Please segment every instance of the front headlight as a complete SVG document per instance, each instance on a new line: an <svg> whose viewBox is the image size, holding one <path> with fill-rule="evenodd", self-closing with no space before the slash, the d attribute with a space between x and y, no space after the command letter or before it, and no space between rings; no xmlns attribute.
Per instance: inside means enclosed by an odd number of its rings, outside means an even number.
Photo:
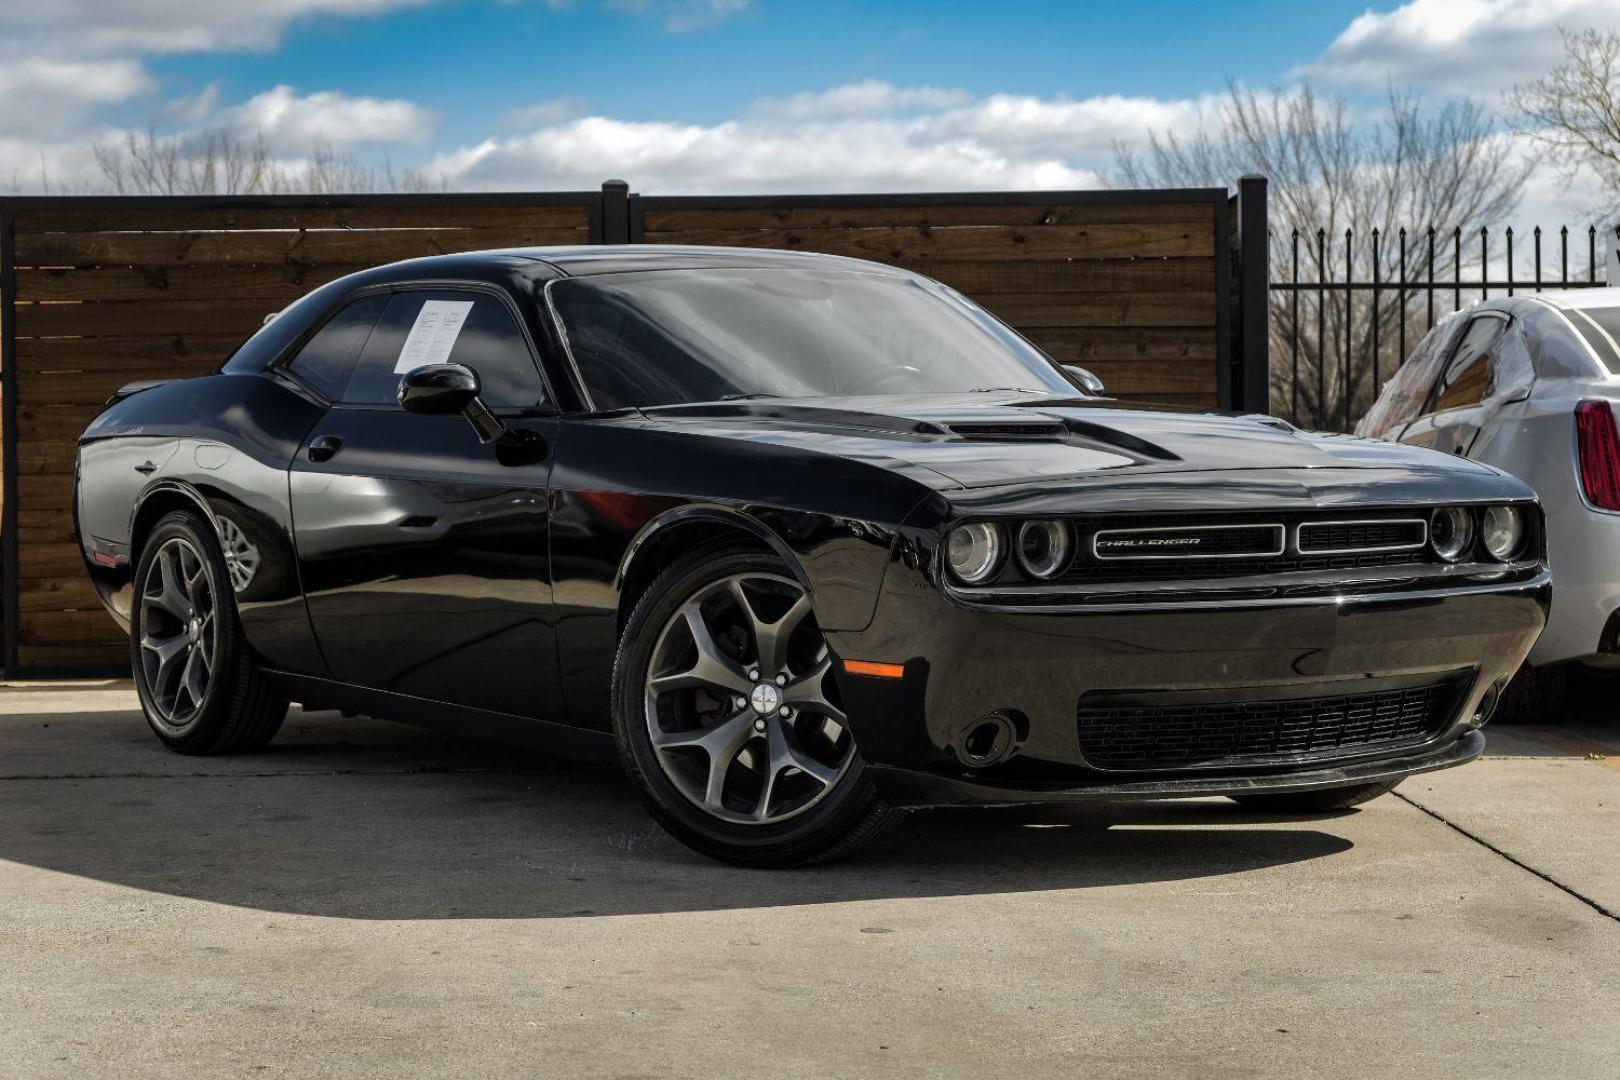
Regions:
<svg viewBox="0 0 1620 1080"><path fill-rule="evenodd" d="M1474 518L1472 512L1465 508L1449 507L1436 510L1431 518L1430 531L1430 543L1435 553L1446 562L1458 562L1470 551L1474 538Z"/></svg>
<svg viewBox="0 0 1620 1080"><path fill-rule="evenodd" d="M1043 579L1051 578L1061 572L1068 562L1073 549L1068 526L1061 520L1036 520L1025 522L1019 527L1017 537L1017 553L1019 564L1032 577Z"/></svg>
<svg viewBox="0 0 1620 1080"><path fill-rule="evenodd" d="M973 523L956 527L948 535L946 541L946 561L952 573L962 582L968 584L982 583L992 577L1000 565L1005 545L1003 527L994 523Z"/></svg>
<svg viewBox="0 0 1620 1080"><path fill-rule="evenodd" d="M1508 561L1518 553L1523 545L1525 535L1524 514L1516 508L1508 506L1491 506L1484 511L1481 531L1484 545L1492 557L1500 561Z"/></svg>

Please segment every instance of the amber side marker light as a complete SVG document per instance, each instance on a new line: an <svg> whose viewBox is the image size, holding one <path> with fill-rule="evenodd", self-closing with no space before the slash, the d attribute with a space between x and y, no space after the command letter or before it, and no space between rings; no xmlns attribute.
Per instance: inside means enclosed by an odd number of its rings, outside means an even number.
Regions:
<svg viewBox="0 0 1620 1080"><path fill-rule="evenodd" d="M842 664L846 673L880 678L895 679L904 678L904 666L900 664L852 660L844 660Z"/></svg>

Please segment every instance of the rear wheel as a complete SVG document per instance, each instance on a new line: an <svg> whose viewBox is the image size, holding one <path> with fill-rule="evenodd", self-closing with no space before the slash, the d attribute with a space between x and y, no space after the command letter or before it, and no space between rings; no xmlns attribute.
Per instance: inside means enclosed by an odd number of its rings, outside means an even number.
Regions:
<svg viewBox="0 0 1620 1080"><path fill-rule="evenodd" d="M1389 793L1400 783L1401 779L1397 780L1300 792L1230 796L1234 801L1247 808L1269 813L1324 813L1351 808Z"/></svg>
<svg viewBox="0 0 1620 1080"><path fill-rule="evenodd" d="M654 581L626 623L614 671L614 722L623 765L647 808L680 841L711 857L747 865L784 866L839 857L873 838L900 814L880 803L837 700L831 654L815 620L809 595L776 558L762 553L710 548L682 557Z"/></svg>
<svg viewBox="0 0 1620 1080"><path fill-rule="evenodd" d="M141 551L135 575L131 635L131 666L143 711L154 733L168 748L184 754L222 754L259 749L272 739L284 719L288 703L271 690L242 634L238 621L230 569L213 528L197 513L182 510L165 516L151 531Z"/></svg>

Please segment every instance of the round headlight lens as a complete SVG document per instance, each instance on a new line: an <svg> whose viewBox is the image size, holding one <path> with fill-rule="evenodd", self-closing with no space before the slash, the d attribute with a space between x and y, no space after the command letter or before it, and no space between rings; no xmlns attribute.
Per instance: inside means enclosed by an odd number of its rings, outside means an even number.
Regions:
<svg viewBox="0 0 1620 1080"><path fill-rule="evenodd" d="M1430 543L1435 553L1446 562L1456 562L1462 559L1472 547L1474 536L1474 517L1470 511L1463 508L1450 507L1436 510L1431 518L1430 533Z"/></svg>
<svg viewBox="0 0 1620 1080"><path fill-rule="evenodd" d="M1523 544L1525 532L1523 513L1512 506L1491 506L1484 511L1482 522L1482 538L1485 546L1492 557L1500 561L1508 561L1518 553Z"/></svg>
<svg viewBox="0 0 1620 1080"><path fill-rule="evenodd" d="M1065 522L1057 520L1037 520L1024 522L1019 528L1017 539L1017 555L1020 566L1033 577L1044 579L1053 577L1065 568L1072 552L1070 532Z"/></svg>
<svg viewBox="0 0 1620 1080"><path fill-rule="evenodd" d="M1004 546L1002 526L994 523L972 523L954 528L946 539L946 560L953 574L961 581L968 584L982 583L993 576L1000 564Z"/></svg>

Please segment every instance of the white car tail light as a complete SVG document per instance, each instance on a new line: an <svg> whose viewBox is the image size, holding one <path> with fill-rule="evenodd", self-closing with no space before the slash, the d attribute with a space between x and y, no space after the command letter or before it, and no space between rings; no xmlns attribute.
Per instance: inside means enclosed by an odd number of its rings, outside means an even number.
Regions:
<svg viewBox="0 0 1620 1080"><path fill-rule="evenodd" d="M1577 405L1575 413L1580 477L1586 499L1592 506L1600 509L1620 511L1620 435L1610 403L1605 400L1584 400Z"/></svg>

